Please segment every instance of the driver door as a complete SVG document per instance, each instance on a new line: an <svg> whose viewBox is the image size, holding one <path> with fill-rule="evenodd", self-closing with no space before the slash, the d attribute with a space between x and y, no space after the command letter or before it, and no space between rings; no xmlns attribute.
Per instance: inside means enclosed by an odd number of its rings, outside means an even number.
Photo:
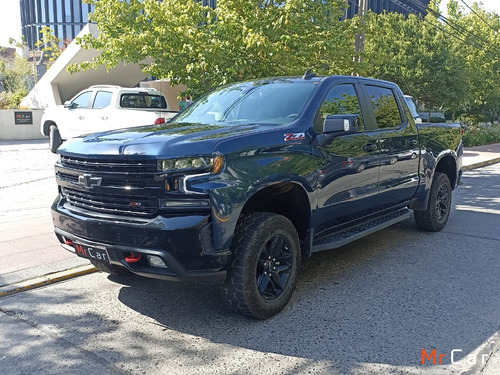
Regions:
<svg viewBox="0 0 500 375"><path fill-rule="evenodd" d="M324 99L314 119L314 128L324 140L319 142L318 151L328 156L330 162L321 168L318 180L318 229L316 233L316 238L324 236L332 228L373 212L377 206L377 202L379 171L379 152L377 144L377 134L367 123L368 116L362 111L360 103L359 87L356 83L348 84L341 83L332 87ZM359 115L359 124L355 132L348 133L322 134L324 121L328 115Z"/></svg>
<svg viewBox="0 0 500 375"><path fill-rule="evenodd" d="M65 106L64 115L61 124L58 125L62 138L67 139L88 133L87 128L88 119L91 113L90 114L91 101L93 97L93 90L89 90L81 93L72 100L69 106Z"/></svg>

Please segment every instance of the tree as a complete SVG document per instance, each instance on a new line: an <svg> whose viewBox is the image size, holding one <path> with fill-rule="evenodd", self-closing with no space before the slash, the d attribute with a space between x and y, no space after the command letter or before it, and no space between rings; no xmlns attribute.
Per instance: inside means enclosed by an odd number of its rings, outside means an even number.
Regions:
<svg viewBox="0 0 500 375"><path fill-rule="evenodd" d="M85 48L95 48L101 53L92 60L70 68L72 72L105 66L110 69L122 62L142 63L143 71L147 74L170 80L172 84L183 83L188 85L191 95L197 96L221 84L267 76L303 74L307 68L313 68L316 72L325 74L340 73L348 74L353 71L352 54L356 28L354 23L341 21L345 0L219 0L216 10L202 6L201 2L192 0L130 0L126 2L119 0L87 0L96 8L90 19L98 24L101 34L97 37L87 35L77 41Z"/></svg>
<svg viewBox="0 0 500 375"><path fill-rule="evenodd" d="M500 30L500 15L493 13L489 13L474 3L472 12L466 13L457 1L451 0L448 4L448 17L461 31L461 40L455 40L455 47L464 57L464 62L467 73L465 79L469 88L469 92L465 109L468 113L480 115L484 119L491 119L500 120L500 82L497 77L500 72L500 38L498 34Z"/></svg>
<svg viewBox="0 0 500 375"><path fill-rule="evenodd" d="M16 56L13 66L7 67L3 60L0 60L0 75L3 79L4 92L0 93L0 108L4 108L17 107L21 101L28 93L28 79L31 74L31 68L29 62L24 58Z"/></svg>
<svg viewBox="0 0 500 375"><path fill-rule="evenodd" d="M44 55L48 57L49 61L48 67L50 67L55 60L59 57L62 52L62 49L60 45L61 41L56 35L55 37L54 31L48 26L43 26L40 30L41 38L35 43L35 47L39 50L41 50Z"/></svg>
<svg viewBox="0 0 500 375"><path fill-rule="evenodd" d="M404 92L418 99L425 104L428 109L441 108L456 110L460 108L466 95L467 89L465 62L450 35L445 32L440 23L432 13L428 14L424 20L414 15L405 16L397 13L386 13L378 15L371 13L367 19L367 38L365 50L365 63L364 67L366 75L389 80L398 83Z"/></svg>

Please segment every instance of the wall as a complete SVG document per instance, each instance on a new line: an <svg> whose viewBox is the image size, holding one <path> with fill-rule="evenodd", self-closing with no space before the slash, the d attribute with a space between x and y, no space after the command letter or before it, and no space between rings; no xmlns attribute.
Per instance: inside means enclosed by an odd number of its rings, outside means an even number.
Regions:
<svg viewBox="0 0 500 375"><path fill-rule="evenodd" d="M40 133L40 124L43 110L0 110L0 140L15 140L38 139L46 138ZM23 124L16 124L16 114L18 118L17 122L21 122Z"/></svg>
<svg viewBox="0 0 500 375"><path fill-rule="evenodd" d="M172 87L170 85L170 81L166 80L159 80L157 81L148 81L149 86L157 90L162 92L166 97L172 111L173 110L178 111L179 109L178 102L179 104L178 93L188 90L186 85L176 85Z"/></svg>

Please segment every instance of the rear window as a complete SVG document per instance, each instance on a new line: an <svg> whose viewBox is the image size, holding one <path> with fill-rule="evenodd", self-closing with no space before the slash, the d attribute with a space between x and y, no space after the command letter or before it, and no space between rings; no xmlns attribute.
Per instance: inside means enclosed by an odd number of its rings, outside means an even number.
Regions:
<svg viewBox="0 0 500 375"><path fill-rule="evenodd" d="M167 109L167 104L165 99L163 96L146 93L128 93L126 94L122 94L120 100L120 106L124 108L152 108Z"/></svg>

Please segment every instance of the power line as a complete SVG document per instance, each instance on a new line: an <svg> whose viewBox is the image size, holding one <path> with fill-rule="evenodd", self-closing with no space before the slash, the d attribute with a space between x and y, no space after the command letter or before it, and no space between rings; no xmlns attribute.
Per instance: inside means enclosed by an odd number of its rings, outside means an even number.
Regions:
<svg viewBox="0 0 500 375"><path fill-rule="evenodd" d="M468 42L460 38L455 34L450 33L443 29L441 29L444 33L448 33L453 36L469 45L479 49L486 49L485 45L491 44L490 42L474 33L457 24L433 9L427 7L426 11L431 14L454 30L462 37L469 41ZM424 5L418 1L410 0L413 3L423 9ZM419 17L422 19L425 21L425 17ZM474 46L470 44L474 42ZM391 0L389 1L395 1Z"/></svg>
<svg viewBox="0 0 500 375"><path fill-rule="evenodd" d="M482 17L471 7L463 0L460 1L472 12L480 19L491 29L496 33L497 31Z"/></svg>

